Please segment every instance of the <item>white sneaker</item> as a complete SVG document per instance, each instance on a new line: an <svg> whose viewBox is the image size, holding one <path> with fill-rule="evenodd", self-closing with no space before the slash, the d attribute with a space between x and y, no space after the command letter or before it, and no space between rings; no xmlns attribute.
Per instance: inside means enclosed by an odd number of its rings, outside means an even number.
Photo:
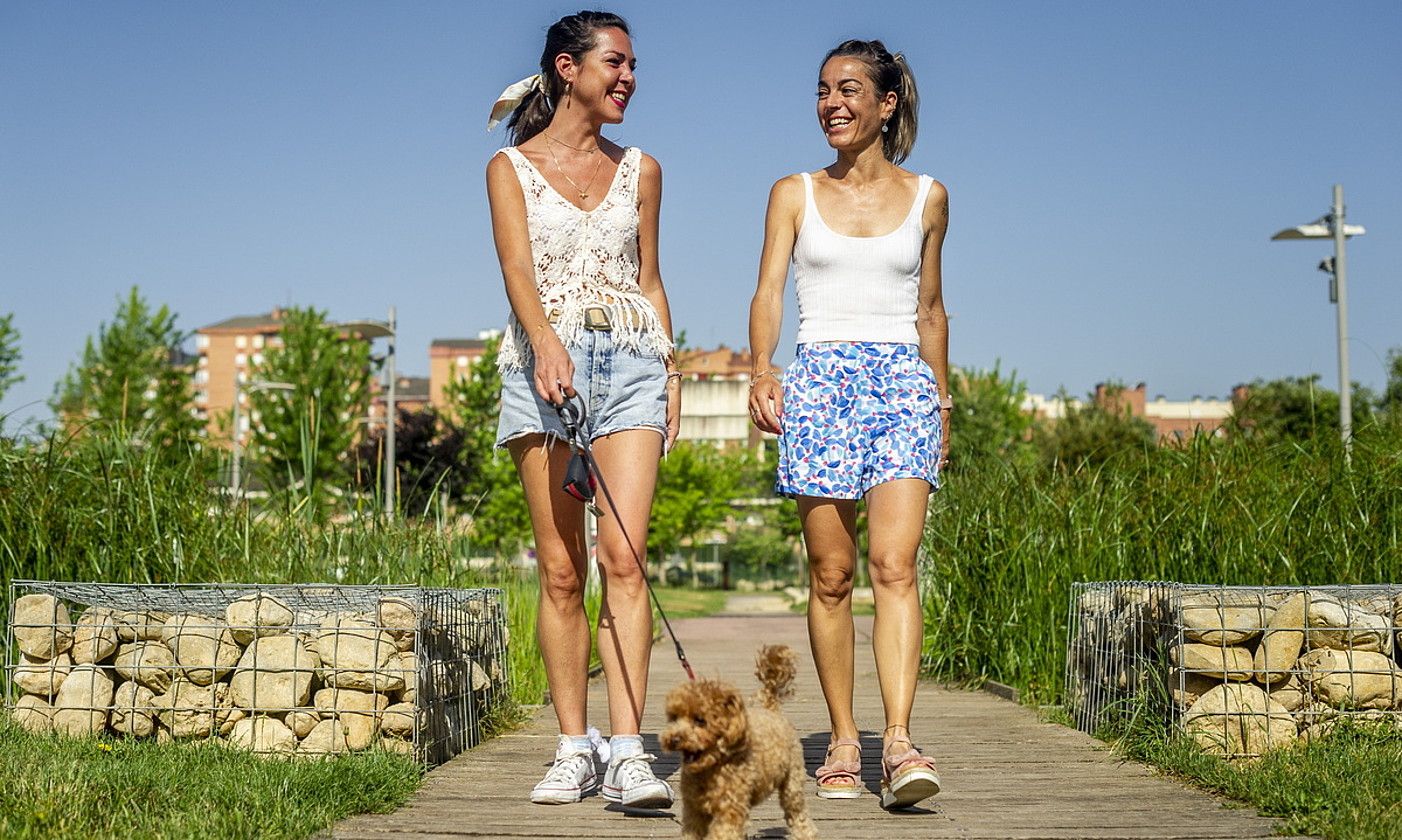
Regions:
<svg viewBox="0 0 1402 840"><path fill-rule="evenodd" d="M650 765L656 757L647 753L623 757L616 757L609 763L604 778L602 792L605 798L619 803L626 807L645 809L660 809L670 807L675 799L669 783L655 777Z"/></svg>
<svg viewBox="0 0 1402 840"><path fill-rule="evenodd" d="M561 736L554 762L542 781L535 786L531 793L531 802L538 804L566 804L578 802L583 795L593 792L599 785L592 750L576 751L568 737Z"/></svg>

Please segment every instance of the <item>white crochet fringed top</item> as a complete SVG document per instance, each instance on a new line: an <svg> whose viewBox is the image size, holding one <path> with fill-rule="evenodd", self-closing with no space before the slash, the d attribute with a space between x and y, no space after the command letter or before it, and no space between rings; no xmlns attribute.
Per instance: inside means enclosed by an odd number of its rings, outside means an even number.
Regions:
<svg viewBox="0 0 1402 840"><path fill-rule="evenodd" d="M804 218L792 253L799 313L798 344L835 341L919 344L916 322L923 244L923 211L933 180L921 174L914 202L899 228L880 236L847 236L834 232L821 217L815 201L811 176L801 172L806 192Z"/></svg>
<svg viewBox="0 0 1402 840"><path fill-rule="evenodd" d="M584 308L594 305L609 308L613 325L612 338L615 345L641 355L664 357L672 351L672 342L651 302L643 294L639 286L638 197L641 151L635 147L627 148L602 203L586 212L565 199L518 149L510 147L501 150L513 164L525 197L526 215L537 286L541 301L557 335L566 347L575 347L584 335ZM499 350L498 367L504 374L522 371L530 361L531 349L525 329L512 312Z"/></svg>

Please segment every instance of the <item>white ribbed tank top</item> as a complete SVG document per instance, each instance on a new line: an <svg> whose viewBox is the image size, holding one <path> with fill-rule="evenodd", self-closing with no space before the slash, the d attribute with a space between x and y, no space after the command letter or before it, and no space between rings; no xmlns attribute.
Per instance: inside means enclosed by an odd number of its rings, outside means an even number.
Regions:
<svg viewBox="0 0 1402 840"><path fill-rule="evenodd" d="M921 174L914 203L899 228L881 236L857 237L835 233L823 220L816 207L811 174L804 172L805 202L804 218L792 252L799 314L798 344L837 341L919 344L919 336L915 326L923 240L922 213L933 179Z"/></svg>

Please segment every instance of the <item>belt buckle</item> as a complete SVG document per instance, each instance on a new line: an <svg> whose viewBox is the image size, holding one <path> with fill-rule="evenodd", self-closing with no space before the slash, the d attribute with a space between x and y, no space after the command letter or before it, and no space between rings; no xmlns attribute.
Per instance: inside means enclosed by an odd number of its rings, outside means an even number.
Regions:
<svg viewBox="0 0 1402 840"><path fill-rule="evenodd" d="M609 310L602 306L589 306L584 309L584 329L594 331L612 331L612 326Z"/></svg>

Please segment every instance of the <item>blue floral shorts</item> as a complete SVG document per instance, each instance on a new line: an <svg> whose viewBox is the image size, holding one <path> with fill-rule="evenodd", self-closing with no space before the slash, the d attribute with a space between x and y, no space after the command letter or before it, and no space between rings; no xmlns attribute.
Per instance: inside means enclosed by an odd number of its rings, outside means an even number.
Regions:
<svg viewBox="0 0 1402 840"><path fill-rule="evenodd" d="M876 485L897 479L914 478L930 482L932 492L937 486L941 430L936 379L930 367L921 359L917 345L861 342L827 342L798 345L795 361L785 371L776 492L785 495L858 500Z"/></svg>

